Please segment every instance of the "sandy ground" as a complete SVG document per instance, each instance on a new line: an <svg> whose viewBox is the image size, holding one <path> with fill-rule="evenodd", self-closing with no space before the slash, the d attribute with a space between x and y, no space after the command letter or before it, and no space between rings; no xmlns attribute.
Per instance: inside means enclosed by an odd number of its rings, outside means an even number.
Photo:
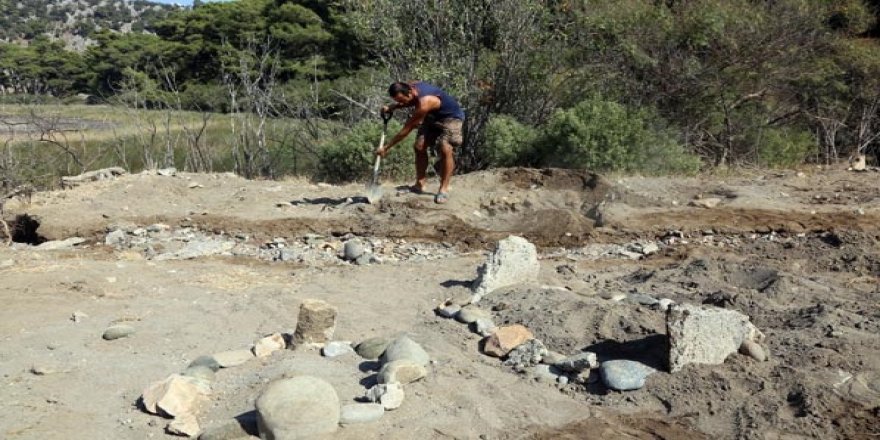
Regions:
<svg viewBox="0 0 880 440"><path fill-rule="evenodd" d="M333 438L516 439L584 438L681 439L870 439L880 437L880 173L822 169L697 178L605 178L587 173L512 169L456 177L450 203L435 206L430 195L396 194L389 182L382 203L366 204L362 185L330 186L298 181L249 181L227 174L131 175L6 203L5 219L32 241L85 237L87 241L73 249L43 250L27 245L0 246L0 376L0 439L138 439L163 437L167 420L142 412L136 403L145 385L182 370L197 356L246 347L268 333L293 331L300 302L308 298L324 299L340 309L335 339L354 341L405 333L422 344L435 360L426 379L408 386L405 404L373 424L341 428ZM493 243L511 233L524 236L540 246L542 271L535 284L503 289L483 299L498 323L524 323L551 349L568 354L589 348L608 358L657 352L665 335L664 313L647 306L608 298L637 292L681 302L712 304L744 312L767 336L768 362L733 354L722 366L689 366L679 373L654 373L641 391L611 392L598 383L558 385L534 381L479 353L479 337L460 324L435 316L433 308L445 299L467 297L469 284ZM351 235L409 245L444 245L443 258L405 258L362 266L345 263L272 261L243 254L161 261L139 250L104 245L105 234L118 227L145 227L156 222L231 239L257 249L279 237L295 243L314 233L337 241ZM375 364L355 356L325 359L315 350L298 348L217 373L211 401L198 420L207 428L250 413L263 385L285 374L311 374L331 382L343 402L353 402L371 383ZM600 251L637 242L657 243L661 251L636 260ZM126 323L138 329L132 337L103 341L101 333L112 323ZM14 219L25 212L41 224L32 234ZM713 209L688 206L696 198L719 198Z"/></svg>

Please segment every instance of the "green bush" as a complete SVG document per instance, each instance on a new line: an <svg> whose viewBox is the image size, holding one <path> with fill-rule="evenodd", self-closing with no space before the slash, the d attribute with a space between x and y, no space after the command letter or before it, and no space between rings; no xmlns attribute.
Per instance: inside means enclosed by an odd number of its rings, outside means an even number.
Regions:
<svg viewBox="0 0 880 440"><path fill-rule="evenodd" d="M755 143L760 164L770 167L785 168L802 164L809 156L817 151L817 141L810 132L793 128L765 128L760 134Z"/></svg>
<svg viewBox="0 0 880 440"><path fill-rule="evenodd" d="M533 128L522 124L513 117L506 115L495 115L489 121L486 128L483 150L484 156L490 167L504 167L529 165L534 153L534 143L537 137L537 131Z"/></svg>
<svg viewBox="0 0 880 440"><path fill-rule="evenodd" d="M543 165L571 168L584 168L597 171L628 171L652 173L694 173L700 166L699 158L685 151L669 132L654 127L652 123L659 122L659 118L646 110L632 110L618 103L594 98L590 98L569 109L557 111L544 128L537 142L538 162Z"/></svg>
<svg viewBox="0 0 880 440"><path fill-rule="evenodd" d="M374 153L378 146L382 129L382 123L378 120L365 120L352 127L349 131L331 140L318 151L317 179L330 182L337 182L365 181L371 178L375 157ZM382 162L380 171L383 177L397 180L413 178L415 174L414 167L414 159L410 136L392 149ZM393 120L389 122L386 143L401 128L401 124Z"/></svg>

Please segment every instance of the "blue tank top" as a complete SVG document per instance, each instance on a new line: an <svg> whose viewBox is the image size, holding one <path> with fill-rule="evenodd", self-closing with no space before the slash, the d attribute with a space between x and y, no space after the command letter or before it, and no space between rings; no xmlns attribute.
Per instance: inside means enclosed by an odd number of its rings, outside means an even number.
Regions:
<svg viewBox="0 0 880 440"><path fill-rule="evenodd" d="M465 116L458 102L444 91L438 87L424 82L415 82L414 85L418 92L419 96L437 96L441 101L441 107L429 113L430 116L439 121L443 119L450 118L464 120Z"/></svg>

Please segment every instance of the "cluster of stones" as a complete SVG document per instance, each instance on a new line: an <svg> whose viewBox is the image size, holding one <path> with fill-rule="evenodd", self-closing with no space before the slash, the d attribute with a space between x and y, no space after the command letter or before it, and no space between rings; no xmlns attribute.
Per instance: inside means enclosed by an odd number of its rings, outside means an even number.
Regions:
<svg viewBox="0 0 880 440"><path fill-rule="evenodd" d="M167 433L211 440L242 437L249 435L238 422L230 422L203 432L198 422L199 411L211 394L211 384L219 370L243 365L251 359L267 357L280 350L295 347L320 347L322 355L329 358L356 353L367 359L378 359L381 365L376 375L376 385L366 390L361 403L342 405L334 387L320 377L298 376L275 380L267 385L255 402L257 428L261 438L279 440L302 439L332 433L340 426L378 421L386 411L395 410L403 404L405 395L403 386L426 377L430 357L421 346L404 334L395 338L373 337L353 346L349 341L333 341L338 309L321 300L304 300L300 307L296 329L292 336L275 333L257 340L250 349L227 351L197 358L181 373L172 375L151 384L142 392L141 403L147 412L173 419L166 426ZM104 338L110 340L128 336L135 332L131 327L119 325L106 329Z"/></svg>
<svg viewBox="0 0 880 440"><path fill-rule="evenodd" d="M121 251L135 252L147 259L158 260L177 260L219 255L249 257L270 261L291 262L314 266L356 264L361 265L405 261L436 260L453 256L457 253L453 245L430 243L410 243L402 239L387 239L358 237L352 234L339 238L333 237L329 238L315 234L307 234L295 240L277 237L260 245L249 244L250 237L242 234L232 235L211 233L194 226L174 228L166 224L154 224L144 227L131 225L111 227L105 236L104 243Z"/></svg>
<svg viewBox="0 0 880 440"><path fill-rule="evenodd" d="M600 362L596 353L585 351L567 356L551 351L527 328L519 324L497 327L493 323L491 314L475 305L483 296L501 287L536 281L539 268L535 246L520 237L512 236L501 241L478 272L478 277L473 286L473 295L469 304L463 306L449 302L441 304L435 311L440 317L451 318L471 326L471 330L485 337L481 343L483 354L503 359L503 364L520 373L528 374L540 381L554 381L563 385L573 381L584 384L600 379L607 388L620 391L636 390L643 387L648 376L656 372L655 368L634 360L622 359L610 359ZM688 364L721 364L733 353L739 352L760 361L766 360L766 353L761 345L764 335L750 322L748 317L738 312L709 306L679 305L667 299L658 300L645 294L643 298L630 298L634 301L653 306L666 313L669 352L668 371L674 374ZM657 252L653 247L633 248L641 252ZM597 369L600 374L592 376L591 371Z"/></svg>

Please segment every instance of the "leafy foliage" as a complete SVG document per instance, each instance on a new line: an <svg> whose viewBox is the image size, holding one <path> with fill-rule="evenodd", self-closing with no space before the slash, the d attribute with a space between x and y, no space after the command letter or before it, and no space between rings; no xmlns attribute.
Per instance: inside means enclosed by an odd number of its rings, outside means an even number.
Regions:
<svg viewBox="0 0 880 440"><path fill-rule="evenodd" d="M365 181L371 177L375 157L374 153L378 146L383 126L375 121L367 120L351 128L349 132L337 138L331 140L318 151L318 168L317 179L333 182ZM381 164L381 171L384 176L396 179L406 179L414 176L414 154L405 141L390 151ZM392 120L389 124L389 132L393 133L401 128L401 124Z"/></svg>

